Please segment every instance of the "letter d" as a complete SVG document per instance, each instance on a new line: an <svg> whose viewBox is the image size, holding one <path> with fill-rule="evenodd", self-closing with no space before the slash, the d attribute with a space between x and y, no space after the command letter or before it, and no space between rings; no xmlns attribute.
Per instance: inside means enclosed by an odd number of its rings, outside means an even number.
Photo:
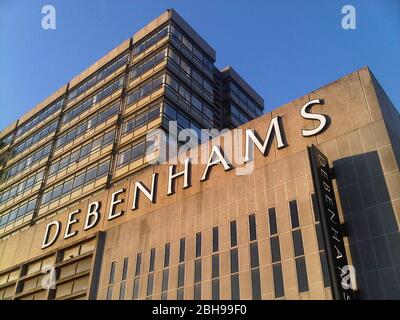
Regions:
<svg viewBox="0 0 400 320"><path fill-rule="evenodd" d="M61 222L57 221L53 221L47 225L44 238L43 243L41 248L44 249L50 246L55 242L59 235L61 227ZM54 226L56 227L56 231L53 237L54 238L49 239L49 235L52 226Z"/></svg>

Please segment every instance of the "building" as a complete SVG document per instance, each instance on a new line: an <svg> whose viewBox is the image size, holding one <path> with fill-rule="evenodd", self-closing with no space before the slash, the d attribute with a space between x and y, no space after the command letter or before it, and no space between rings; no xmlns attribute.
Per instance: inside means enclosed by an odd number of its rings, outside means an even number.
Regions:
<svg viewBox="0 0 400 320"><path fill-rule="evenodd" d="M400 142L400 116L368 68L361 69L270 112L262 115L263 100L232 68L218 69L214 67L215 52L174 10L168 10L152 22L1 133L2 180L0 184L0 299L338 299L341 292L352 297L353 291L340 286L340 275L335 274L335 263L346 262L355 268L354 292L356 298L400 299ZM242 140L234 140L233 149L248 156L245 163L225 162L226 148L206 142L192 150L209 152L205 163L192 163L187 157L183 163L172 164L159 161L165 140L160 128L175 137L169 126L169 120L177 120L178 129L231 128L215 139L225 143L237 132L243 132ZM311 145L315 145L329 160L324 190L320 187ZM332 254L329 224L339 217L344 226L333 235L343 256ZM324 207L323 196L333 198L331 210Z"/></svg>

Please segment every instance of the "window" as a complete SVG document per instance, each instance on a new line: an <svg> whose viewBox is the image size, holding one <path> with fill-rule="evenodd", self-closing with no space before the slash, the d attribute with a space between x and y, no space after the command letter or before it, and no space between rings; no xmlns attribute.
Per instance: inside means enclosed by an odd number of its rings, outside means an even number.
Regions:
<svg viewBox="0 0 400 320"><path fill-rule="evenodd" d="M285 295L284 290L283 277L282 272L282 268L281 263L276 263L278 264L273 264L273 272L274 286L275 298L283 297Z"/></svg>
<svg viewBox="0 0 400 320"><path fill-rule="evenodd" d="M239 278L239 274L233 274L235 275L231 275L231 299L234 300L240 300L240 295Z"/></svg>
<svg viewBox="0 0 400 320"><path fill-rule="evenodd" d="M251 270L252 286L252 296L253 300L260 300L261 298L261 292L260 277L260 273L258 268Z"/></svg>
<svg viewBox="0 0 400 320"><path fill-rule="evenodd" d="M230 224L230 231L231 247L233 247L237 246L237 226L236 221L231 221Z"/></svg>
<svg viewBox="0 0 400 320"><path fill-rule="evenodd" d="M109 276L109 284L113 284L114 282L115 273L115 269L116 261L113 261L111 264Z"/></svg>
<svg viewBox="0 0 400 320"><path fill-rule="evenodd" d="M27 156L21 160L11 167L10 168L7 172L5 176L7 178L14 176L22 171L26 169L30 166L46 157L49 153L50 151L50 143L40 148L33 153Z"/></svg>
<svg viewBox="0 0 400 320"><path fill-rule="evenodd" d="M249 231L250 241L253 241L257 239L256 228L256 223L255 216L256 215L253 214L249 215Z"/></svg>
<svg viewBox="0 0 400 320"><path fill-rule="evenodd" d="M52 122L54 123L49 124L40 130L32 136L24 140L17 145L17 146L13 147L13 151L10 154L10 158L12 158L16 155L21 153L25 150L29 148L34 144L44 138L51 133L55 132L56 126L56 121Z"/></svg>
<svg viewBox="0 0 400 320"><path fill-rule="evenodd" d="M259 267L259 262L258 247L257 242L255 242L250 244L250 256L251 268L255 268Z"/></svg>
<svg viewBox="0 0 400 320"><path fill-rule="evenodd" d="M270 236L275 235L278 233L277 226L276 216L276 212L274 207L268 209L269 224Z"/></svg>
<svg viewBox="0 0 400 320"><path fill-rule="evenodd" d="M294 229L300 226L299 222L299 218L298 213L297 204L296 200L293 200L289 202L289 206L290 212L291 221L292 229Z"/></svg>
<svg viewBox="0 0 400 320"><path fill-rule="evenodd" d="M152 248L150 254L149 272L153 272L154 271L155 255L156 249L154 248Z"/></svg>
<svg viewBox="0 0 400 320"><path fill-rule="evenodd" d="M137 255L136 262L135 272L135 276L139 276L140 275L141 263L142 253L138 253Z"/></svg>
<svg viewBox="0 0 400 320"><path fill-rule="evenodd" d="M177 300L183 300L184 298L184 290L185 289L181 288L177 290Z"/></svg>
<svg viewBox="0 0 400 320"><path fill-rule="evenodd" d="M231 273L235 273L239 272L238 252L238 248L233 248L235 249L231 249L230 254L231 269ZM257 259L258 261L258 258Z"/></svg>
<svg viewBox="0 0 400 320"><path fill-rule="evenodd" d="M299 229L292 232L293 243L294 245L294 250L295 256L299 256L304 255L304 250L303 246L301 230Z"/></svg>
<svg viewBox="0 0 400 320"><path fill-rule="evenodd" d="M128 94L127 99L127 105L129 105L136 102L152 92L156 90L161 87L164 81L164 76L163 74L159 76L142 85L141 86L140 88Z"/></svg>
<svg viewBox="0 0 400 320"><path fill-rule="evenodd" d="M164 268L168 267L169 266L170 252L170 243L166 243L168 244L165 244L164 251Z"/></svg>
<svg viewBox="0 0 400 320"><path fill-rule="evenodd" d="M73 140L88 130L95 127L100 124L104 122L119 112L120 102L117 102L101 111L96 113L96 114L78 125L77 125L72 128L66 133L59 137L56 144L57 149Z"/></svg>
<svg viewBox="0 0 400 320"><path fill-rule="evenodd" d="M64 196L70 193L83 185L88 183L101 176L108 172L110 161L109 159L102 162L100 162L96 165L90 168L77 173L71 179L67 180L62 183L52 187L46 190L42 199L42 205L46 204L49 201L53 201L57 199L62 195Z"/></svg>
<svg viewBox="0 0 400 320"><path fill-rule="evenodd" d="M305 258L304 256L302 257L296 258L296 264L297 276L299 293L310 291L309 290L307 275L307 272L306 267Z"/></svg>
<svg viewBox="0 0 400 320"><path fill-rule="evenodd" d="M128 267L129 261L129 257L125 257L123 263L122 277L121 279L122 281L126 280L127 276Z"/></svg>
<svg viewBox="0 0 400 320"><path fill-rule="evenodd" d="M212 278L216 278L219 277L219 256L220 255L216 254L212 256Z"/></svg>
<svg viewBox="0 0 400 320"><path fill-rule="evenodd" d="M163 269L162 282L162 292L164 292L168 291L169 274L169 269L165 269L164 271Z"/></svg>
<svg viewBox="0 0 400 320"><path fill-rule="evenodd" d="M219 279L213 279L212 282L212 300L219 300L220 298L220 284Z"/></svg>
<svg viewBox="0 0 400 320"><path fill-rule="evenodd" d="M280 247L279 242L279 237L274 237L270 239L271 248L272 262L272 263L281 261Z"/></svg>
<svg viewBox="0 0 400 320"><path fill-rule="evenodd" d="M202 239L201 232L197 232L199 233L196 233L196 244L195 257L197 258L201 256L201 241Z"/></svg>
<svg viewBox="0 0 400 320"><path fill-rule="evenodd" d="M156 42L160 40L168 35L169 26L167 26L165 27L153 35L139 43L135 45L134 50L134 54L137 55L139 54L156 43Z"/></svg>
<svg viewBox="0 0 400 320"><path fill-rule="evenodd" d="M148 297L152 295L153 291L154 277L154 272L150 273L149 273L148 277L147 288L147 295Z"/></svg>
<svg viewBox="0 0 400 320"><path fill-rule="evenodd" d="M201 283L196 283L194 286L194 300L201 300Z"/></svg>
<svg viewBox="0 0 400 320"><path fill-rule="evenodd" d="M184 285L185 268L185 264L179 264L178 267L178 288L183 287Z"/></svg>
<svg viewBox="0 0 400 320"><path fill-rule="evenodd" d="M110 95L117 90L122 87L123 83L123 78L119 78L111 84L111 85L100 91L97 94L81 103L75 107L72 108L67 111L64 115L62 120L62 124L63 124L70 121L76 117L80 115L87 110L94 104L99 102L100 101Z"/></svg>
<svg viewBox="0 0 400 320"><path fill-rule="evenodd" d="M63 104L63 99L53 103L44 109L19 127L16 133L16 137L18 137L29 131L35 127L40 123L43 123L46 119L50 117L54 114L59 110L60 110ZM12 135L10 135L5 139L5 143L7 144L11 143ZM53 128L50 129L53 130Z"/></svg>
<svg viewBox="0 0 400 320"><path fill-rule="evenodd" d="M195 277L194 282L197 283L201 282L202 272L202 260L200 259L196 259L195 262Z"/></svg>
<svg viewBox="0 0 400 320"><path fill-rule="evenodd" d="M113 73L128 62L128 54L126 54L120 58L115 59L115 60L98 71L93 75L78 86L76 88L69 92L68 96L68 100L71 100L77 96L78 96L90 88L94 85L108 76Z"/></svg>
<svg viewBox="0 0 400 320"><path fill-rule="evenodd" d="M213 237L213 252L217 252L219 249L219 237L218 226L214 226L216 227L213 227L212 233Z"/></svg>
<svg viewBox="0 0 400 320"><path fill-rule="evenodd" d="M180 244L179 259L179 263L180 263L184 262L185 258L185 238L181 238L180 240Z"/></svg>

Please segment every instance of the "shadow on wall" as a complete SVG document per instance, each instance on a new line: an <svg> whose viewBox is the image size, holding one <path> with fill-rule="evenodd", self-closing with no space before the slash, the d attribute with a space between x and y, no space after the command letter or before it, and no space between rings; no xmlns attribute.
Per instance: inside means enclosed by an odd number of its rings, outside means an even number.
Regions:
<svg viewBox="0 0 400 320"><path fill-rule="evenodd" d="M379 157L378 152L369 152L362 154L337 160L333 162L335 169L340 200L348 232L352 260L357 272L356 276L360 299L400 299L400 236L399 229Z"/></svg>

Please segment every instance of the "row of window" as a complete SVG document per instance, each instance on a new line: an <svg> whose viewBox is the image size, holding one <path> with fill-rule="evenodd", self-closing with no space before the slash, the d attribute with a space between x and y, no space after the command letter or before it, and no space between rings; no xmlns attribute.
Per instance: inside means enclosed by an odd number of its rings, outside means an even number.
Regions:
<svg viewBox="0 0 400 320"><path fill-rule="evenodd" d="M188 128L195 130L199 139L201 138L201 129L192 121L179 112L174 109L169 103L165 102L164 103L164 113L166 116L168 120L173 121L177 121L177 122L179 129L190 129Z"/></svg>
<svg viewBox="0 0 400 320"><path fill-rule="evenodd" d="M68 93L68 100L70 100L80 95L87 90L116 71L117 70L124 65L128 63L128 58L129 54L125 54L125 55L118 59L113 62L107 66L104 67L91 76L90 78L86 80L76 88Z"/></svg>
<svg viewBox="0 0 400 320"><path fill-rule="evenodd" d="M99 137L88 142L82 145L70 152L65 155L61 158L57 160L52 162L49 172L49 176L51 176L61 170L62 170L70 165L78 162L85 158L95 151L113 143L115 134L115 130L112 130L105 133Z"/></svg>
<svg viewBox="0 0 400 320"><path fill-rule="evenodd" d="M147 154L150 154L155 151L155 147L156 147L154 140L145 140L147 141L142 141L118 153L117 158L117 169L127 164L135 161L143 157Z"/></svg>
<svg viewBox="0 0 400 320"><path fill-rule="evenodd" d="M57 121L55 121L50 124L46 126L33 135L23 141L13 148L13 150L11 153L12 157L18 154L19 154L31 146L56 130L57 126Z"/></svg>
<svg viewBox="0 0 400 320"><path fill-rule="evenodd" d="M171 75L167 74L166 81L166 85L170 88L174 90L177 94L185 100L185 103L191 106L191 111L195 112L206 117L208 121L212 121L214 116L213 111L203 102L194 95L189 92L186 87L181 84L174 78Z"/></svg>
<svg viewBox="0 0 400 320"><path fill-rule="evenodd" d="M62 121L63 124L73 119L78 116L82 113L87 110L94 104L109 96L114 92L119 89L123 86L123 78L120 78L116 80L111 84L102 90L92 97L88 99L76 106L67 111L64 115Z"/></svg>
<svg viewBox="0 0 400 320"><path fill-rule="evenodd" d="M160 40L168 35L168 33L170 26L166 26L156 33L150 37L146 39L135 45L133 51L135 55L137 55L144 51L152 46Z"/></svg>
<svg viewBox="0 0 400 320"><path fill-rule="evenodd" d="M248 107L251 112L258 116L262 115L262 111L253 101L247 94L236 85L234 84L232 80L229 82L230 94L233 96L241 102Z"/></svg>
<svg viewBox="0 0 400 320"><path fill-rule="evenodd" d="M120 102L117 102L96 113L95 115L89 118L78 125L70 129L62 135L57 139L56 148L58 148L68 143L84 133L88 130L106 121L110 118L119 113L120 109Z"/></svg>
<svg viewBox="0 0 400 320"><path fill-rule="evenodd" d="M7 146L11 144L13 136L12 132L11 134L7 135L7 136L0 140L0 149L2 149L2 148Z"/></svg>
<svg viewBox="0 0 400 320"><path fill-rule="evenodd" d="M4 190L5 191L0 192L0 204L7 202L10 199L24 192L29 190L39 183L43 181L42 180L44 176L44 169L42 170L34 173L26 178L21 180L16 184L9 188Z"/></svg>
<svg viewBox="0 0 400 320"><path fill-rule="evenodd" d="M154 105L147 107L139 112L135 113L135 115L131 118L130 119L125 121L122 127L122 133L123 135L133 131L142 127L146 125L150 122L160 117L161 108L162 104L163 103L159 102Z"/></svg>
<svg viewBox="0 0 400 320"><path fill-rule="evenodd" d="M299 294L300 293L309 291L307 273L302 239L300 231L300 226L296 201L292 199L289 203L292 230L295 261ZM271 252L275 297L278 298L285 295L283 278L276 212L275 208L273 207L268 209L269 230L271 245ZM257 240L256 219L255 214L251 214L248 219L249 227L249 239L250 263L253 299L261 299L261 288L259 264L259 257ZM236 220L230 222L230 241L231 247L230 251L231 271L231 293L232 299L240 299L239 278L239 268L237 232ZM218 253L219 247L219 237L218 226L212 228L212 268L211 272L212 282L212 299L219 299L219 257ZM195 261L194 284L194 299L201 299L201 243L202 235L199 231L195 238ZM177 299L183 299L184 273L185 275L185 238L181 238L179 247ZM162 286L162 291L161 299L166 299L167 295L168 287L170 244L166 243L164 250L164 256ZM138 255L135 274L134 299L138 299L140 270L141 256L140 252L140 260ZM152 248L152 253L150 257L150 266L149 273L154 271L155 248ZM325 286L329 286L329 277L327 270L323 267L323 273ZM151 296L152 292L153 281L148 281L147 297ZM328 281L325 284L325 276Z"/></svg>
<svg viewBox="0 0 400 320"><path fill-rule="evenodd" d="M164 82L165 74L163 74L151 79L151 80L146 83L141 85L140 86L140 87L127 95L127 105L129 105L136 102L144 97L148 95L152 92L157 90L157 89L161 88Z"/></svg>
<svg viewBox="0 0 400 320"><path fill-rule="evenodd" d="M49 155L51 147L51 143L49 143L44 146L43 146L21 160L12 166L6 171L4 173L4 177L7 179L17 174L35 163L38 162Z"/></svg>
<svg viewBox="0 0 400 320"><path fill-rule="evenodd" d="M184 47L193 57L205 66L212 75L213 69L213 63L204 55L202 53L184 34L174 25L171 25L171 33Z"/></svg>
<svg viewBox="0 0 400 320"><path fill-rule="evenodd" d="M20 136L34 127L38 124L43 122L47 118L54 114L57 111L62 108L63 102L63 98L47 107L35 116L28 121L24 123L21 127L19 127L16 133L16 137Z"/></svg>
<svg viewBox="0 0 400 320"><path fill-rule="evenodd" d="M130 72L130 80L135 79L139 77L151 69L159 63L164 60L167 55L167 48L166 48L161 51L155 55L149 58L140 64L133 67Z"/></svg>
<svg viewBox="0 0 400 320"><path fill-rule="evenodd" d="M209 82L209 81L205 79L172 49L169 49L168 56L171 61L179 68L178 72L191 83L190 84L191 87L195 87L206 97L211 101L213 101L214 93L213 86Z"/></svg>
<svg viewBox="0 0 400 320"><path fill-rule="evenodd" d="M55 200L72 192L76 189L85 185L95 180L108 174L110 166L110 159L104 161L93 166L89 167L84 170L77 173L71 178L53 186L48 189L46 189L43 195L41 205L44 205Z"/></svg>
<svg viewBox="0 0 400 320"><path fill-rule="evenodd" d="M6 226L6 225L11 223L24 217L29 214L33 213L34 210L36 205L37 199L38 198L33 198L35 199L28 200L21 203L17 206L13 207L9 212L5 214L0 217L0 228Z"/></svg>
<svg viewBox="0 0 400 320"><path fill-rule="evenodd" d="M241 112L232 102L230 106L231 114L239 123L245 123L249 121L251 121L250 120L247 115L246 115L242 112Z"/></svg>

